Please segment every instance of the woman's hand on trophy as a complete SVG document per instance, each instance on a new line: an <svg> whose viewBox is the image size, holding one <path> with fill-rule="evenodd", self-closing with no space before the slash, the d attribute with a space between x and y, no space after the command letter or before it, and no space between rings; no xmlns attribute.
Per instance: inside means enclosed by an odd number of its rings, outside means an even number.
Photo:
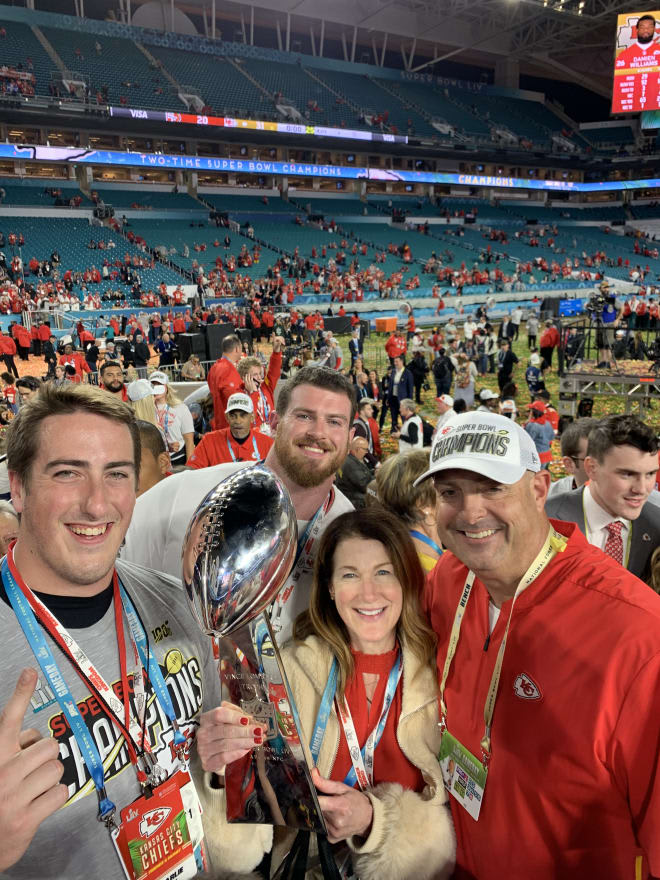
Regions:
<svg viewBox="0 0 660 880"><path fill-rule="evenodd" d="M221 706L203 714L197 736L197 748L204 770L208 772L222 773L226 765L243 757L254 747L262 745L264 741L264 729L259 725L239 707L223 700Z"/></svg>
<svg viewBox="0 0 660 880"><path fill-rule="evenodd" d="M317 789L321 794L319 802L328 830L328 839L331 844L356 836L361 837L366 837L370 831L373 819L373 807L368 797L360 791L341 783L325 779L315 767L312 771L312 779Z"/></svg>

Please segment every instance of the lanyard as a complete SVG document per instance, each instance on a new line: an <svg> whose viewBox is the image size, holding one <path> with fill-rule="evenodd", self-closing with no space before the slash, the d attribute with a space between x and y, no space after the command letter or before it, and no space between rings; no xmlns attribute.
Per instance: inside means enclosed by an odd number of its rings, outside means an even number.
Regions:
<svg viewBox="0 0 660 880"><path fill-rule="evenodd" d="M393 700L403 671L402 653L400 649L396 660L389 674L379 719L361 750L350 711L346 700L336 702L337 712L343 728L351 759L352 765L343 783L354 788L356 781L362 791L373 786L373 773L374 753L382 736ZM338 661L334 658L318 712L310 745L311 756L316 763L323 739L333 700L335 696L338 670Z"/></svg>
<svg viewBox="0 0 660 880"><path fill-rule="evenodd" d="M94 695L124 736L131 761L135 767L141 786L156 784L166 778L166 772L158 766L143 728L146 703L144 692L144 666L157 698L173 727L175 748L186 742L179 730L170 696L132 602L115 572L113 576L115 619L124 703L115 693L69 633L24 583L14 564L12 547L1 567L3 582L16 616L48 682L71 728L97 790L99 802L99 820L112 823L114 806L105 793L103 763L53 655L39 622L70 661L75 671ZM142 723L130 712L129 693L122 611L127 615L137 670L135 681L136 699L142 719ZM150 774L139 764L141 758Z"/></svg>
<svg viewBox="0 0 660 880"><path fill-rule="evenodd" d="M623 567L627 569L630 555L633 525L630 521L627 531L628 532L625 549ZM582 497L582 503L586 534L588 539L592 533L588 522L584 497L584 491ZM589 543L593 543L591 539Z"/></svg>
<svg viewBox="0 0 660 880"><path fill-rule="evenodd" d="M2 578L8 598L14 610L28 642L64 714L92 778L97 792L99 810L98 820L108 823L112 822L115 812L115 805L108 797L105 789L103 763L95 743L77 708L76 704L65 681L60 674L50 647L22 591L15 581L5 558L2 563Z"/></svg>
<svg viewBox="0 0 660 880"><path fill-rule="evenodd" d="M161 410L157 405L156 410L156 414L160 425L166 438L168 438L169 430L169 412L170 408L169 404L166 403L164 415Z"/></svg>
<svg viewBox="0 0 660 880"><path fill-rule="evenodd" d="M410 529L409 534L413 537L426 544L430 547L440 556L444 553L442 547L425 534L419 531L414 529Z"/></svg>
<svg viewBox="0 0 660 880"><path fill-rule="evenodd" d="M302 576L305 569L313 569L313 549L316 542L322 533L323 523L334 501L335 496L334 487L331 487L327 497L308 524L303 533L298 540L296 556L294 565L285 584L280 590L271 607L271 623L276 632L282 629L281 619L284 609L294 592L294 588Z"/></svg>
<svg viewBox="0 0 660 880"><path fill-rule="evenodd" d="M259 395L261 406L260 408L263 421L268 421L270 411L270 407L268 405L267 399L260 386L259 389Z"/></svg>
<svg viewBox="0 0 660 880"><path fill-rule="evenodd" d="M565 550L568 540L551 526L542 548L521 579L514 594L505 630L498 652L484 708L485 733L481 741L482 753L482 762L486 767L490 759L491 739L490 735L494 710L499 684L510 624L516 600L525 589L540 575L557 553ZM441 717L440 725L443 732L446 728L447 708L444 699L445 686L459 639L462 621L475 579L475 572L469 571L457 608L452 628L446 657L440 683L439 701Z"/></svg>
<svg viewBox="0 0 660 880"><path fill-rule="evenodd" d="M260 455L257 447L256 438L253 432L252 438L254 453L254 461L260 461ZM237 462L237 459L230 442L229 435L226 438L227 447L230 454L233 462Z"/></svg>

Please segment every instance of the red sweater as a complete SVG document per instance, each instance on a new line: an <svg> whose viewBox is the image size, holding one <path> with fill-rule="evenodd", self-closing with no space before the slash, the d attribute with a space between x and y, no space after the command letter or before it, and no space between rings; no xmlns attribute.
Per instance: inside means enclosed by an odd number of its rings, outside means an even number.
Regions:
<svg viewBox="0 0 660 880"><path fill-rule="evenodd" d="M274 442L273 438L256 431L252 430L243 442L239 443L232 436L229 427L216 431L211 431L204 436L187 462L187 468L199 469L223 463L231 463L235 461L258 461L264 459ZM255 456L253 438L256 442L257 450L257 456ZM229 447L230 445L235 457L233 459Z"/></svg>
<svg viewBox="0 0 660 880"><path fill-rule="evenodd" d="M209 372L207 380L213 401L214 411L213 427L217 430L228 426L225 415L225 411L228 399L233 394L244 389L241 378L233 363L223 356L214 363Z"/></svg>
<svg viewBox="0 0 660 880"><path fill-rule="evenodd" d="M345 695L352 717L360 747L362 748L380 716L389 673L396 659L397 653L396 649L382 655L366 655L352 650L355 666L354 674L346 689ZM405 788L421 793L425 783L420 770L407 759L397 741L396 732L401 711L402 678L395 694L381 739L374 753L374 785L383 782L397 782ZM347 743L342 726L339 722L341 732L338 752L330 775L333 780L343 782L352 766ZM372 699L372 714L368 713L363 673L379 673L379 680Z"/></svg>
<svg viewBox="0 0 660 880"><path fill-rule="evenodd" d="M492 754L480 817L476 823L454 798L450 799L458 842L455 880L500 880L507 877L540 880L633 880L639 843L646 855L642 877L660 876L660 712L657 697L660 692L660 597L598 549L590 545L574 523L552 521L557 530L570 538L567 546L515 602L492 725ZM477 757L484 730L483 708L512 601L505 602L487 644L489 596L478 578L466 607L445 694L448 730ZM438 634L438 670L442 673L452 624L468 570L451 552L445 552L428 578L426 604L433 630Z"/></svg>

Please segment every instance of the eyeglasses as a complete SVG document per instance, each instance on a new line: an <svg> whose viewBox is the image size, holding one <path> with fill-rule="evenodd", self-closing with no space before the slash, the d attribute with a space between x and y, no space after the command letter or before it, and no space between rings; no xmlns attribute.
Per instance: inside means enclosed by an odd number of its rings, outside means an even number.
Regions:
<svg viewBox="0 0 660 880"><path fill-rule="evenodd" d="M585 458L582 458L574 456L567 456L577 465L581 464L579 463L585 461Z"/></svg>

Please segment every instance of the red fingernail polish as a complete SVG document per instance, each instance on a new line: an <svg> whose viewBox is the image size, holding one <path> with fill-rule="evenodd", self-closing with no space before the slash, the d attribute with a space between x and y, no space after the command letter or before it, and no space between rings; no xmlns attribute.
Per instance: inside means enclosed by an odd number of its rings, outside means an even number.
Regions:
<svg viewBox="0 0 660 880"><path fill-rule="evenodd" d="M249 721L248 717L244 716L240 718L240 724L244 726L247 726L249 722Z"/></svg>
<svg viewBox="0 0 660 880"><path fill-rule="evenodd" d="M255 744L260 745L262 744L262 737L258 736L259 737L255 736L254 740Z"/></svg>
<svg viewBox="0 0 660 880"><path fill-rule="evenodd" d="M254 734L256 736L254 737L259 736L263 733L262 732L261 728L257 727L256 729L255 727Z"/></svg>

